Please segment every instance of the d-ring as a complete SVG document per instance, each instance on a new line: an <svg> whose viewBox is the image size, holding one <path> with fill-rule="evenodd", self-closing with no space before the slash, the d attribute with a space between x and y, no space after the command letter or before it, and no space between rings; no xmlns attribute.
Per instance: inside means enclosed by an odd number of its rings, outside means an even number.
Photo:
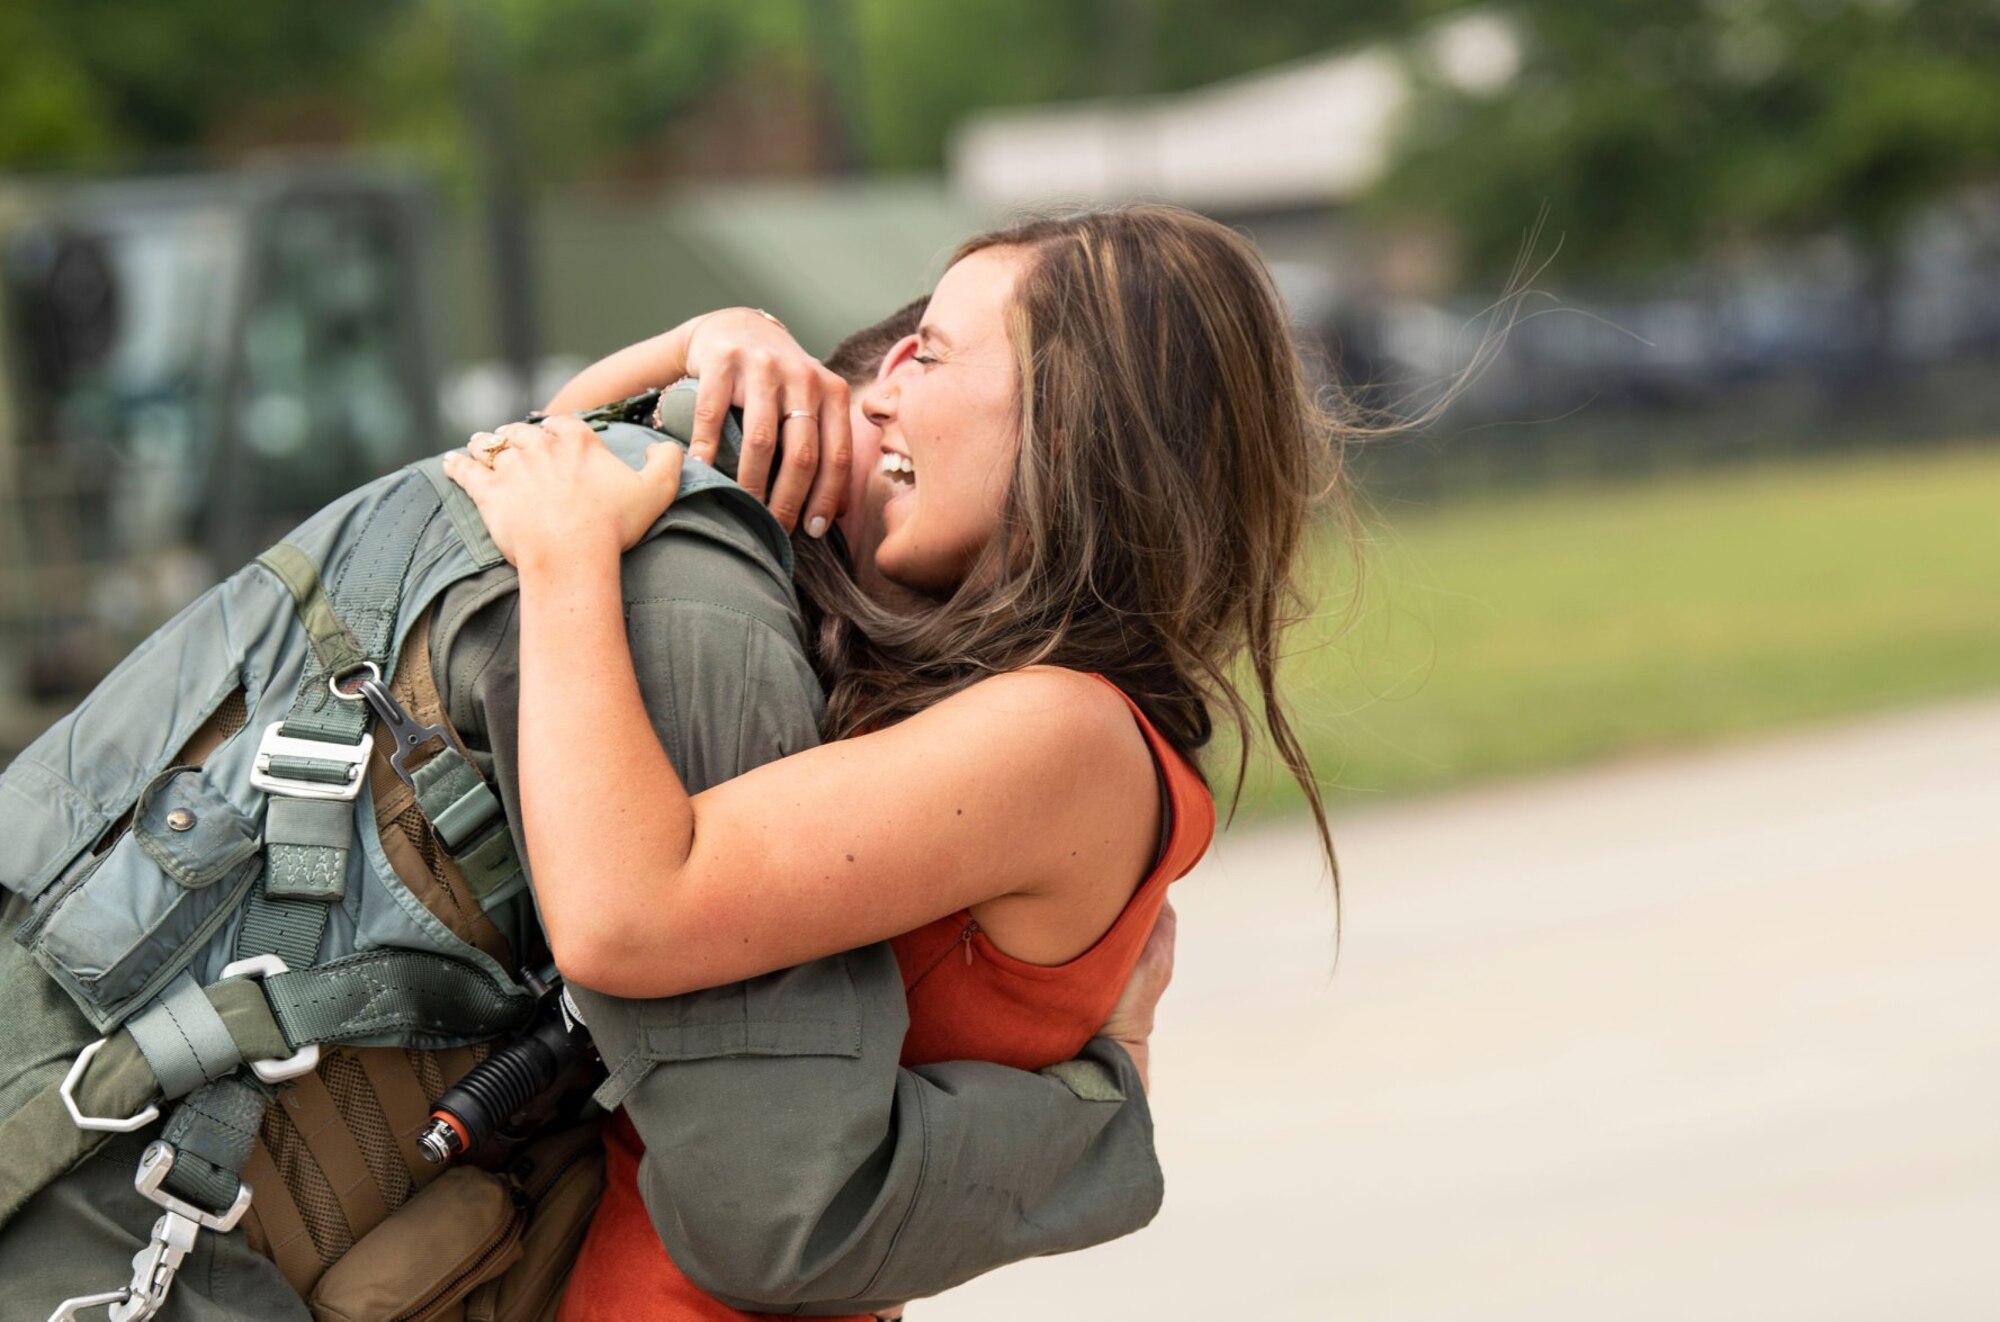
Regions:
<svg viewBox="0 0 2000 1322"><path fill-rule="evenodd" d="M328 686L334 697L351 702L360 702L366 700L365 692L358 690L351 693L341 687L341 682L364 672L379 686L382 679L382 673L379 665L370 659L337 674L328 675Z"/></svg>
<svg viewBox="0 0 2000 1322"><path fill-rule="evenodd" d="M119 1133L132 1132L153 1122L161 1115L156 1105L149 1104L136 1115L123 1119L88 1116L82 1113L74 1095L78 1084L90 1061L108 1042L109 1038L101 1038L85 1046L79 1053L59 1088L59 1096L76 1128L93 1131Z"/></svg>

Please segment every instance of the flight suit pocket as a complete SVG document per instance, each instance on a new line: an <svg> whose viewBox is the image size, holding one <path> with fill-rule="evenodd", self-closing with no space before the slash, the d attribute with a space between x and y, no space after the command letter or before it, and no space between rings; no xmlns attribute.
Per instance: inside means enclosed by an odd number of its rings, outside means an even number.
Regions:
<svg viewBox="0 0 2000 1322"><path fill-rule="evenodd" d="M19 935L45 967L70 989L99 1028L108 1028L175 974L226 918L257 873L261 858L258 824L240 812L196 768L176 767L155 778L138 801L131 827L104 855L80 861L73 879L65 879Z"/></svg>
<svg viewBox="0 0 2000 1322"><path fill-rule="evenodd" d="M570 993L612 1074L596 1096L608 1108L615 1108L644 1075L656 1066L729 1057L861 1056L863 1018L846 956L835 956L728 986L653 1000L620 1000L572 986Z"/></svg>

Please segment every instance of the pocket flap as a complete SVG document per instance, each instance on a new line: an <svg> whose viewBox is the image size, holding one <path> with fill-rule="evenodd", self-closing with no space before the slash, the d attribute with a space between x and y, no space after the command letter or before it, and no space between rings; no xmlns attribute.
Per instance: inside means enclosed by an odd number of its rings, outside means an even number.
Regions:
<svg viewBox="0 0 2000 1322"><path fill-rule="evenodd" d="M258 850L260 842L258 827L206 781L199 769L183 768L168 773L150 786L137 807L133 828L142 849L161 869L190 890L207 886L233 870Z"/></svg>
<svg viewBox="0 0 2000 1322"><path fill-rule="evenodd" d="M308 1303L318 1322L381 1322L385 1319L423 1319L442 1313L478 1285L508 1270L521 1255L520 1238L525 1218L508 1183L496 1175L470 1167L454 1167L430 1183L362 1239L321 1276Z"/></svg>

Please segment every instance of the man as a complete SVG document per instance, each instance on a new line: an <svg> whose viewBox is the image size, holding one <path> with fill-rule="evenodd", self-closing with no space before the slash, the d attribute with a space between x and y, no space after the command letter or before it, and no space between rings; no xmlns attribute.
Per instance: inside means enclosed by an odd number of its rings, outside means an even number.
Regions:
<svg viewBox="0 0 2000 1322"><path fill-rule="evenodd" d="M663 1240L688 1276L724 1299L793 1313L851 1313L934 1292L1006 1261L1093 1244L1145 1223L1161 1192L1141 1083L1126 1050L1100 1038L1076 1062L1036 1075L968 1061L908 1072L896 1066L906 1019L899 970L883 945L722 989L643 1003L573 992L612 1075L598 1097L624 1106L648 1145L641 1183ZM815 742L820 704L797 605L771 544L736 504L696 494L670 510L663 532L626 557L625 601L635 658L655 728L693 791ZM130 1187L143 1135L120 1138L36 1196L0 1233L0 1277L8 1283L7 1317L43 1317L61 1300L121 1286L157 1211ZM452 587L431 614L428 658L451 723L518 823L516 616L511 571L501 567ZM238 1233L200 1236L160 1317L208 1320L305 1316L286 1278ZM0 950L0 991L34 1023L77 1014L19 948ZM0 1115L13 1105L7 1090L63 1066L24 1031L0 1044ZM307 1236L323 1264L346 1251L337 1215L330 1230ZM342 1192L320 1161L307 1151L294 1170ZM898 337L889 323L873 330L886 346ZM299 1125L281 1106L270 1126ZM350 1224L346 1244L374 1227Z"/></svg>

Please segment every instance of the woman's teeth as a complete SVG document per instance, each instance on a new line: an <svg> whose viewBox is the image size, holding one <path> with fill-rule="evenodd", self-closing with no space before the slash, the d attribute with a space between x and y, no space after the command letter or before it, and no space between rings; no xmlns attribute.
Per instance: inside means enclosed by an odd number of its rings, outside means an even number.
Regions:
<svg viewBox="0 0 2000 1322"><path fill-rule="evenodd" d="M878 470L894 480L914 485L914 467L909 457L891 452L883 452Z"/></svg>

